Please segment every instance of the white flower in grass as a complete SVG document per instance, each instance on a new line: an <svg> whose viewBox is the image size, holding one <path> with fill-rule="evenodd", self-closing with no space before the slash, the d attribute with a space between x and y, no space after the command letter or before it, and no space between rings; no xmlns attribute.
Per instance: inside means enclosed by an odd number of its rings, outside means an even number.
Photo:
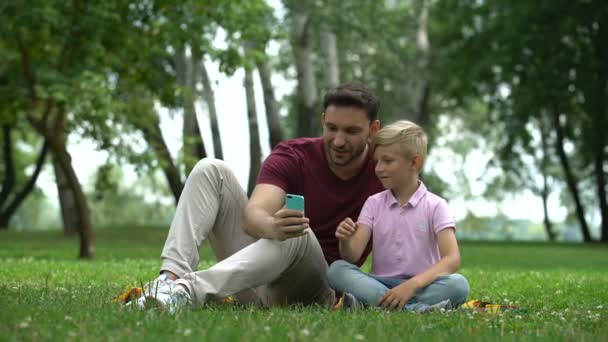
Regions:
<svg viewBox="0 0 608 342"><path fill-rule="evenodd" d="M560 290L558 290L554 293L557 295L561 295L562 293L562 291Z"/></svg>
<svg viewBox="0 0 608 342"><path fill-rule="evenodd" d="M356 334L354 337L355 340L364 340L365 338L364 336L360 334Z"/></svg>
<svg viewBox="0 0 608 342"><path fill-rule="evenodd" d="M192 334L192 330L190 329L185 329L183 333L184 336L190 336Z"/></svg>
<svg viewBox="0 0 608 342"><path fill-rule="evenodd" d="M310 331L307 329L303 329L299 332L302 334L306 336L309 336L310 335Z"/></svg>
<svg viewBox="0 0 608 342"><path fill-rule="evenodd" d="M72 317L68 315L67 314L64 318L64 320L69 321L73 320L72 319Z"/></svg>
<svg viewBox="0 0 608 342"><path fill-rule="evenodd" d="M515 318L519 320L523 318L522 317L521 315L516 315Z"/></svg>

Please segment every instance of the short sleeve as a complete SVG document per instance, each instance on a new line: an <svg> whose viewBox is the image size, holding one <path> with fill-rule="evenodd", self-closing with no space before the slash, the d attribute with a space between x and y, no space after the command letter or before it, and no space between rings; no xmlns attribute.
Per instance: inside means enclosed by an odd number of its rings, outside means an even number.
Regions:
<svg viewBox="0 0 608 342"><path fill-rule="evenodd" d="M437 202L433 211L433 218L432 216L433 227L432 227L435 234L439 233L442 230L448 228L455 228L455 221L446 201L442 199Z"/></svg>
<svg viewBox="0 0 608 342"><path fill-rule="evenodd" d="M366 201L363 206L358 219L357 224L363 224L367 225L373 229L374 224L375 220L375 215L377 212L376 208L377 204L372 195Z"/></svg>
<svg viewBox="0 0 608 342"><path fill-rule="evenodd" d="M290 189L293 189L294 183L293 179L300 174L300 160L298 154L289 146L283 143L277 145L270 155L264 160L256 181L256 184L270 184L278 186L288 193Z"/></svg>

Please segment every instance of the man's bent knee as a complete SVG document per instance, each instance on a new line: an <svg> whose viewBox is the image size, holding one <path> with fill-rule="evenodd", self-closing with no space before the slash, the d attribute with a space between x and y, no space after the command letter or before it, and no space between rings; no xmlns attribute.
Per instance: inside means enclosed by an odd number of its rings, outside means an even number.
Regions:
<svg viewBox="0 0 608 342"><path fill-rule="evenodd" d="M191 172L191 174L196 174L203 173L216 170L229 170L228 166L223 160L212 158L203 158L196 163Z"/></svg>

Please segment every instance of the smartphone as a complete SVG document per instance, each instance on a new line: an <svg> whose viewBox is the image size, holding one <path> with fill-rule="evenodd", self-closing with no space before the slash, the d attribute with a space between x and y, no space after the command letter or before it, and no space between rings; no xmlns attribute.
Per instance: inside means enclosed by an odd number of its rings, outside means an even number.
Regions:
<svg viewBox="0 0 608 342"><path fill-rule="evenodd" d="M293 209L298 210L304 212L305 207L304 204L304 197L300 195L288 194L286 194L286 198L285 203L286 201L286 207L289 209Z"/></svg>
<svg viewBox="0 0 608 342"><path fill-rule="evenodd" d="M293 209L298 210L304 212L304 197L300 195L288 194L286 194L286 200L285 198L286 206L289 209ZM296 233L301 233L304 231L302 230L301 230Z"/></svg>

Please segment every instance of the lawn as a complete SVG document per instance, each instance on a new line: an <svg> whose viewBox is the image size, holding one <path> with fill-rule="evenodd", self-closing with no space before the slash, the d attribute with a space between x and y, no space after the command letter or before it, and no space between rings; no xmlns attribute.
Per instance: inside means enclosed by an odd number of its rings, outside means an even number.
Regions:
<svg viewBox="0 0 608 342"><path fill-rule="evenodd" d="M608 248L601 245L461 242L463 265L461 272L468 278L472 288L471 298L516 305L525 308L527 312L509 312L499 315L480 314L457 310L445 313L417 314L370 310L355 312L332 311L318 307L296 307L265 309L227 305L185 310L174 316L157 310L142 311L122 308L112 299L128 285L136 285L155 277L160 263L159 255L166 233L165 229L146 227L113 227L98 230L96 237L96 257L94 261L76 261L77 240L64 238L59 232L0 232L0 341L45 340L162 340L191 338L195 340L317 340L321 341L358 340L484 340L500 338L510 340L544 339L549 340L605 340L608 336ZM213 263L209 248L203 248L201 267L207 267Z"/></svg>

